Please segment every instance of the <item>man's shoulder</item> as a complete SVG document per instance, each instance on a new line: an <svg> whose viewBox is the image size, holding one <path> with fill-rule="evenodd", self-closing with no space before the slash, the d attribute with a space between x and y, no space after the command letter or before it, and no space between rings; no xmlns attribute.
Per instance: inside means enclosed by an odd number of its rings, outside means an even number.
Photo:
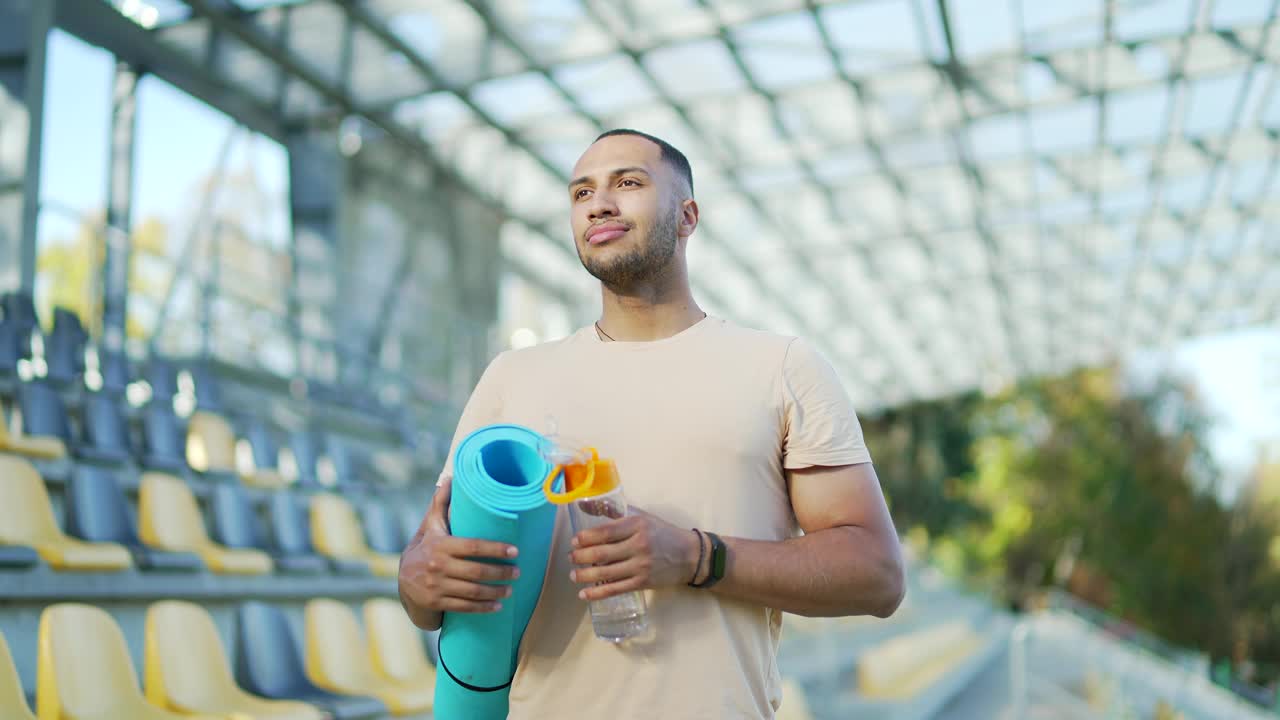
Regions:
<svg viewBox="0 0 1280 720"><path fill-rule="evenodd" d="M797 335L775 332L741 325L730 320L717 318L717 330L715 334L719 342L732 345L736 348L785 353L788 347L794 342L800 339Z"/></svg>

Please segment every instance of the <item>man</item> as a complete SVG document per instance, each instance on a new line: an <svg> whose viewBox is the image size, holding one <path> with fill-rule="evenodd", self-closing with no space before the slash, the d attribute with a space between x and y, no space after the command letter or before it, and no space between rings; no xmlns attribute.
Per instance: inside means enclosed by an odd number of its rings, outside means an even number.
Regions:
<svg viewBox="0 0 1280 720"><path fill-rule="evenodd" d="M507 421L587 442L615 461L635 515L573 536L562 513L541 597L524 636L509 699L511 720L578 718L692 720L773 718L781 700L776 656L783 612L813 616L892 615L904 595L901 551L854 410L832 369L805 340L746 329L702 312L691 293L685 251L700 218L686 157L664 141L629 129L601 134L579 159L568 189L576 248L583 266L602 283L601 320L560 341L500 354L487 369L463 412L454 443L482 425ZM408 614L423 629L439 628L443 612L492 612L506 596L506 589L484 583L512 577L510 569L473 558L510 558L505 545L449 536L447 516L451 467L447 464L422 526L401 559L400 594ZM594 637L587 602L635 590L645 591L652 638L617 646ZM724 543L713 564L713 533Z"/></svg>

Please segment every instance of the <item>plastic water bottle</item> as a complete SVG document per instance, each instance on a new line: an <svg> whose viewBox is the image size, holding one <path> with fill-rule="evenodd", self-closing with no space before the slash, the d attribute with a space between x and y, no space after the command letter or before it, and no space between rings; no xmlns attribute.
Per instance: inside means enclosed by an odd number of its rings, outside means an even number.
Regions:
<svg viewBox="0 0 1280 720"><path fill-rule="evenodd" d="M625 517L628 507L615 463L609 459L600 459L594 447L584 451L568 450L556 447L549 450L548 457L556 467L546 481L544 491L551 502L566 506L574 534ZM633 592L593 601L589 605L594 631L597 636L617 644L647 632L647 610L643 592Z"/></svg>

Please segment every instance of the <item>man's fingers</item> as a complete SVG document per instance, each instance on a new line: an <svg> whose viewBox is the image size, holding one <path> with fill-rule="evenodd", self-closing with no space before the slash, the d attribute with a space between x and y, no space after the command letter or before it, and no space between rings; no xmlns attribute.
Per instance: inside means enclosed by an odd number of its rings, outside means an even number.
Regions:
<svg viewBox="0 0 1280 720"><path fill-rule="evenodd" d="M470 538L452 536L440 540L439 548L449 555L458 558L482 558L511 559L517 557L519 551L515 546L499 542Z"/></svg>
<svg viewBox="0 0 1280 720"><path fill-rule="evenodd" d="M444 570L447 577L476 582L498 582L512 580L519 576L519 570L514 566L480 562L458 558L449 560Z"/></svg>
<svg viewBox="0 0 1280 720"><path fill-rule="evenodd" d="M501 601L510 596L513 590L510 585L490 585L449 578L440 583L440 592L442 596L474 601L485 602Z"/></svg>
<svg viewBox="0 0 1280 720"><path fill-rule="evenodd" d="M451 597L441 598L439 605L440 610L444 612L467 613L491 613L496 612L501 609L501 603L496 601L492 602L481 602Z"/></svg>
<svg viewBox="0 0 1280 720"><path fill-rule="evenodd" d="M598 545L621 542L635 533L644 521L638 517L627 517L579 532L573 539L573 547L578 548L584 548Z"/></svg>
<svg viewBox="0 0 1280 720"><path fill-rule="evenodd" d="M608 544L598 545L577 549L573 551L570 556L572 562L577 565L600 565L617 563L635 556L635 549L623 540Z"/></svg>
<svg viewBox="0 0 1280 720"><path fill-rule="evenodd" d="M623 580L606 584L584 588L579 594L580 598L589 602L606 598L616 596L643 589L643 581L635 576Z"/></svg>
<svg viewBox="0 0 1280 720"><path fill-rule="evenodd" d="M608 564L577 568L571 572L571 580L576 583L590 585L616 582L630 578L636 578L643 582L644 578L644 565L637 557L625 561Z"/></svg>

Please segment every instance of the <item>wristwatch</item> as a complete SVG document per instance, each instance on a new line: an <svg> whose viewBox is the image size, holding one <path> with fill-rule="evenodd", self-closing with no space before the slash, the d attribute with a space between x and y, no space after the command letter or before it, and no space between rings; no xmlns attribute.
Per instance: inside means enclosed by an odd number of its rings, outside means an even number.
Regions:
<svg viewBox="0 0 1280 720"><path fill-rule="evenodd" d="M693 584L694 588L710 588L723 578L726 570L727 552L727 547L720 537L713 533L707 531L703 531L710 543L709 571L707 576L701 583Z"/></svg>

